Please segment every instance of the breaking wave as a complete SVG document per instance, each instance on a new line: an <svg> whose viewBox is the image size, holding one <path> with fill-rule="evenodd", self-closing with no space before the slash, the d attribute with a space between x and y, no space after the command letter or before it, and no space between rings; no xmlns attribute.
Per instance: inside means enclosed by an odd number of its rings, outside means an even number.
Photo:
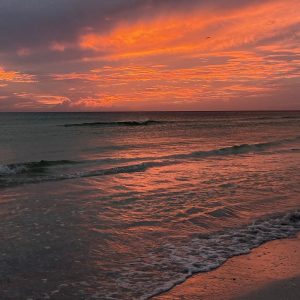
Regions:
<svg viewBox="0 0 300 300"><path fill-rule="evenodd" d="M151 168L172 165L181 163L187 160L195 160L210 157L218 157L256 153L263 152L271 148L294 142L300 140L300 136L294 138L286 139L263 143L236 145L212 150L204 151L197 151L186 153L163 156L142 158L147 161L138 163L113 167L112 168L100 169L89 171L81 171L65 174L56 174L50 175L46 172L49 167L54 167L59 165L74 164L81 164L90 161L71 161L67 160L49 161L44 160L37 162L22 163L16 164L0 165L0 186L6 186L30 183L37 183L47 181L56 181L80 178L92 177L110 175L125 173L143 172ZM127 162L132 162L132 159L128 159ZM23 174L29 176L19 176ZM97 161L92 162L97 164Z"/></svg>
<svg viewBox="0 0 300 300"><path fill-rule="evenodd" d="M73 164L77 162L66 160L50 161L44 160L40 160L42 161L36 162L18 163L14 164L0 165L0 176L29 173L35 173L44 172L48 167L60 165Z"/></svg>
<svg viewBox="0 0 300 300"><path fill-rule="evenodd" d="M105 122L99 122L81 123L65 124L62 126L67 127L85 127L104 126L145 126L149 125L162 124L168 122L166 121L159 121L151 120L147 120L145 121L125 121Z"/></svg>
<svg viewBox="0 0 300 300"><path fill-rule="evenodd" d="M279 214L257 220L246 226L238 228L225 230L225 231L207 235L200 234L192 239L184 246L179 247L171 244L163 245L164 251L170 252L168 260L177 265L177 269L182 271L178 274L172 274L177 279L165 283L150 294L146 294L142 299L148 299L153 296L164 292L181 283L191 276L196 273L207 272L219 267L230 258L235 256L249 253L253 249L258 247L264 243L273 240L286 238L294 236L300 231L300 211L295 211L280 215Z"/></svg>
<svg viewBox="0 0 300 300"><path fill-rule="evenodd" d="M268 149L274 147L282 146L282 145L291 143L296 142L300 140L300 136L297 136L297 137L262 143L247 144L235 145L212 150L204 151L196 151L189 153L183 154L179 154L167 156L164 158L178 158L199 157L217 156L236 155L250 153L260 152Z"/></svg>

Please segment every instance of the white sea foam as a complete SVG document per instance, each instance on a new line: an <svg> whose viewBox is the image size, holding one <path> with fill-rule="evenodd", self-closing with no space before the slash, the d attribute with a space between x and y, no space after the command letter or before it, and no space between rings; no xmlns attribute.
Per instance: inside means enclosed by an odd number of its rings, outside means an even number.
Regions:
<svg viewBox="0 0 300 300"><path fill-rule="evenodd" d="M28 168L24 165L0 165L0 176L9 175L17 174L21 172L23 172Z"/></svg>
<svg viewBox="0 0 300 300"><path fill-rule="evenodd" d="M257 220L246 226L224 230L219 232L203 234L174 243L168 242L161 244L160 248L153 251L149 250L146 258L138 257L129 264L117 265L115 269L109 269L113 275L115 271L119 276L113 278L117 290L106 289L102 287L97 288L93 296L96 299L149 299L154 296L170 289L176 285L181 283L195 273L206 272L210 271L219 267L231 257L248 253L253 249L268 241L290 237L296 234L300 229L300 211L296 211L285 214L272 216Z"/></svg>
<svg viewBox="0 0 300 300"><path fill-rule="evenodd" d="M247 226L228 230L205 236L200 234L198 238L194 238L184 245L179 246L171 244L164 245L164 251L170 253L168 260L181 268L182 274L174 274L175 281L170 278L170 281L163 283L153 291L144 295L140 299L147 299L153 296L168 290L174 286L184 281L194 273L205 272L210 271L222 265L225 261L234 256L248 253L253 249L268 241L290 237L296 234L300 229L300 210L282 215L278 215L255 221L251 224Z"/></svg>

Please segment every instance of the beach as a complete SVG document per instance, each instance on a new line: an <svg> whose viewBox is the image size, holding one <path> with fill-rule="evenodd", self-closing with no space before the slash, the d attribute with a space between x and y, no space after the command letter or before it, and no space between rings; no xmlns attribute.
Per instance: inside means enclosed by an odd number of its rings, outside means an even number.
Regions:
<svg viewBox="0 0 300 300"><path fill-rule="evenodd" d="M168 299L215 299L223 299L245 295L264 288L276 280L289 280L297 275L293 254L288 245L296 240L287 240L300 232L300 138L299 134L300 112L143 112L136 113L3 113L0 119L0 215L0 299L10 300L23 299L85 300L89 299L144 300L159 295Z"/></svg>
<svg viewBox="0 0 300 300"><path fill-rule="evenodd" d="M156 300L192 300L196 299L225 300L266 300L270 299L275 300L295 300L300 299L300 235L294 238L271 241L255 249L249 254L234 257L229 260L221 267L213 271L206 273L196 274L185 282L177 286L168 292L151 299Z"/></svg>
<svg viewBox="0 0 300 300"><path fill-rule="evenodd" d="M300 0L164 0L43 0L0 0L0 140L0 300L285 300L300 300Z"/></svg>

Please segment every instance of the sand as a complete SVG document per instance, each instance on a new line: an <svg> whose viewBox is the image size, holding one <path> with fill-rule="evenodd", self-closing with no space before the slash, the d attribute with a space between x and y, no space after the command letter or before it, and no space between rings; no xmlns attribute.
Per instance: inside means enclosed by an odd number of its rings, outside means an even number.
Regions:
<svg viewBox="0 0 300 300"><path fill-rule="evenodd" d="M253 250L250 254L234 257L227 261L224 265L217 269L210 272L197 274L190 278L185 282L175 287L172 290L151 299L160 300L197 300L201 299L210 300L227 300L231 299L240 300L300 300L300 234L297 238L278 240L269 242Z"/></svg>

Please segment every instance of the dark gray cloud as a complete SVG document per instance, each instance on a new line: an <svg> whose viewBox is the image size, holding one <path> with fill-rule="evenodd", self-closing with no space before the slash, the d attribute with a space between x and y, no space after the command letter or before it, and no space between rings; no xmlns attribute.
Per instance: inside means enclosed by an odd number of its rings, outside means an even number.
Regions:
<svg viewBox="0 0 300 300"><path fill-rule="evenodd" d="M86 27L92 27L96 25L103 30L109 29L110 23L105 19L109 16L112 16L123 11L126 12L136 1L130 0L126 1L118 0L103 1L87 0L83 1L79 0L54 0L50 1L30 0L1 0L0 5L0 51L4 51L22 47L36 47L52 41L71 41L76 38L79 31Z"/></svg>

